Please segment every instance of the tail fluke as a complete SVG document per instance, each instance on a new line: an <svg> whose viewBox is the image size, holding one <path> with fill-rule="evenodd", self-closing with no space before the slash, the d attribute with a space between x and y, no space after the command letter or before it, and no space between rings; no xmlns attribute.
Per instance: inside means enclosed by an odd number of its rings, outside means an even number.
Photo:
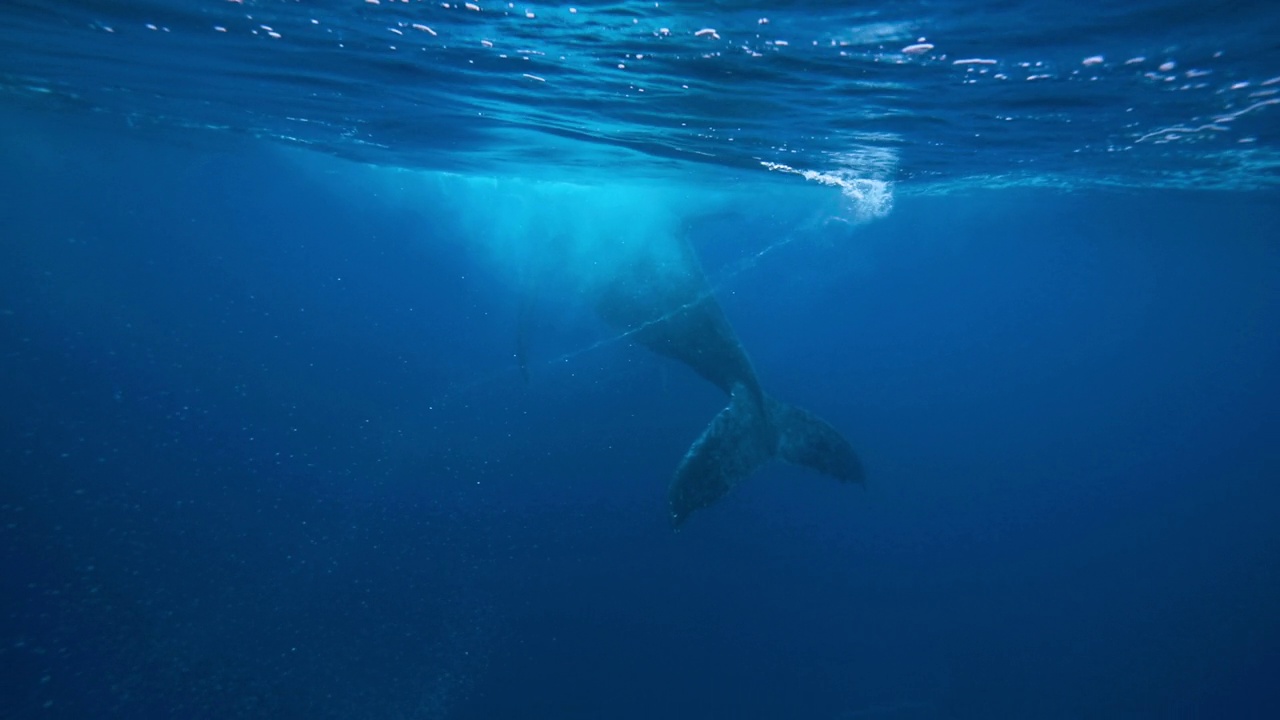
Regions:
<svg viewBox="0 0 1280 720"><path fill-rule="evenodd" d="M862 465L850 445L832 426L808 411L766 397L762 406L758 393L739 385L734 388L729 405L719 412L682 459L669 490L669 501L673 526L680 526L693 511L710 506L775 455L788 462L808 467L846 482L864 482Z"/></svg>
<svg viewBox="0 0 1280 720"><path fill-rule="evenodd" d="M862 464L849 443L835 428L811 412L768 398L769 414L778 432L778 455L788 463L807 467L845 482L863 483L865 479Z"/></svg>
<svg viewBox="0 0 1280 720"><path fill-rule="evenodd" d="M711 505L773 456L778 438L756 395L740 385L734 388L729 405L718 413L704 432L693 444L681 461L669 490L669 501L673 526L679 526L694 511Z"/></svg>

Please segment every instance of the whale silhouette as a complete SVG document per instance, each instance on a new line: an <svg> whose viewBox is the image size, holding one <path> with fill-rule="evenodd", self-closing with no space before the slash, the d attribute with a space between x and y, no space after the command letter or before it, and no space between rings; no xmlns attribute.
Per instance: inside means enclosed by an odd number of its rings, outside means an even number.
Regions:
<svg viewBox="0 0 1280 720"><path fill-rule="evenodd" d="M863 467L854 450L834 427L806 410L777 401L765 393L749 359L720 306L690 243L676 240L666 251L634 254L611 274L610 281L599 288L596 311L604 321L654 353L682 362L729 395L730 400L688 450L678 466L669 489L670 519L677 528L695 511L710 506L772 458L813 469L844 482L865 482Z"/></svg>

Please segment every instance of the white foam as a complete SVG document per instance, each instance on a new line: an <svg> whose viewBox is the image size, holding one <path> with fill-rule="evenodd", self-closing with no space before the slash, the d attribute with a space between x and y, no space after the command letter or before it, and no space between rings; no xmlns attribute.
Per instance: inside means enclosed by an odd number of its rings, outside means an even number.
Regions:
<svg viewBox="0 0 1280 720"><path fill-rule="evenodd" d="M862 176L853 169L839 169L827 172L799 169L780 163L762 161L762 165L772 171L783 172L798 175L809 181L839 188L848 206L850 217L846 219L861 223L885 217L893 210L893 194L892 183L885 180Z"/></svg>

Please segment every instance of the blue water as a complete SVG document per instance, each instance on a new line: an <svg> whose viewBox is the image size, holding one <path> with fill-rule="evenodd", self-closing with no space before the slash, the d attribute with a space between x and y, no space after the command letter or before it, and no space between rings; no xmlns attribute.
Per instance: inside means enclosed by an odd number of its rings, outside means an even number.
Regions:
<svg viewBox="0 0 1280 720"><path fill-rule="evenodd" d="M1280 155L1280 11L1262 3L1126 2L660 3L500 4L153 0L119 3L7 1L0 10L0 714L0 718L880 718L1280 718ZM639 253L673 241L688 240L769 393L821 415L850 440L867 471L863 488L774 461L673 532L666 489L681 458L727 400L717 388L598 318L589 297Z"/></svg>

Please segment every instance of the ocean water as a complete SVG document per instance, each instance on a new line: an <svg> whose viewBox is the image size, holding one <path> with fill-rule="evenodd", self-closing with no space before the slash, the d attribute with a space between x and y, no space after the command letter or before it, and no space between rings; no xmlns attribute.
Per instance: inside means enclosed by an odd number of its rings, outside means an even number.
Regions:
<svg viewBox="0 0 1280 720"><path fill-rule="evenodd" d="M0 22L0 718L784 718L847 719L1280 718L1280 162L1280 8L1255 2L621 2L547 3L231 0L5 1ZM634 284L638 267L685 267L690 247L717 301L768 394L818 414L850 442L866 471L861 486L773 460L673 530L667 486L728 399L684 364L646 349L644 330L609 325L601 298L623 286L664 301L660 282ZM671 299L657 325L688 307Z"/></svg>

